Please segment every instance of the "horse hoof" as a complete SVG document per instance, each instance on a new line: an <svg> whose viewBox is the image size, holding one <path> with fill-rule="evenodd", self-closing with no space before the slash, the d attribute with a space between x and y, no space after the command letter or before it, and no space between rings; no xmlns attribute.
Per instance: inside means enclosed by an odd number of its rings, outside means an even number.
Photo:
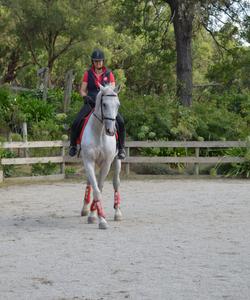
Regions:
<svg viewBox="0 0 250 300"><path fill-rule="evenodd" d="M108 225L106 221L104 220L103 220L99 222L99 229L107 229L108 227Z"/></svg>
<svg viewBox="0 0 250 300"><path fill-rule="evenodd" d="M88 224L93 224L97 223L97 217L93 216L89 216L88 219Z"/></svg>
<svg viewBox="0 0 250 300"><path fill-rule="evenodd" d="M114 221L122 221L122 214L120 210L118 210L120 209L116 210L114 217Z"/></svg>
<svg viewBox="0 0 250 300"><path fill-rule="evenodd" d="M122 221L122 215L115 215L114 217L114 221Z"/></svg>
<svg viewBox="0 0 250 300"><path fill-rule="evenodd" d="M88 209L84 209L84 207L81 211L81 216L88 216L89 212L89 210Z"/></svg>

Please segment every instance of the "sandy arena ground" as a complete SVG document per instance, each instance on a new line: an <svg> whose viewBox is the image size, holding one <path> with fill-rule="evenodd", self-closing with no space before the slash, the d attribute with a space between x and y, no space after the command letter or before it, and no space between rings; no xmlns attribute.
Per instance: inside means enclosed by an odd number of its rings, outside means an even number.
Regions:
<svg viewBox="0 0 250 300"><path fill-rule="evenodd" d="M0 188L0 299L7 300L23 299L64 300L80 299L85 300L118 299L153 300L203 300L207 299L238 300L250 300L250 180L195 180L168 179L168 180L122 181L122 209L125 219L119 223L113 221L113 194L111 182L106 182L104 189L104 206L109 224L109 230L99 230L96 224L92 225L86 224L86 218L79 217L84 187L82 183L74 182L11 186Z"/></svg>

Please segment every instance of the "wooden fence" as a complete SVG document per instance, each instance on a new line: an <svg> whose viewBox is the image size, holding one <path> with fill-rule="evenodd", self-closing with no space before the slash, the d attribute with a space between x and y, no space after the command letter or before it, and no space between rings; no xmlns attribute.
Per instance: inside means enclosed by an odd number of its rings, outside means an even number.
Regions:
<svg viewBox="0 0 250 300"><path fill-rule="evenodd" d="M199 164L237 163L242 163L246 160L242 157L228 156L210 156L208 157L200 156L200 149L203 148L209 149L216 148L245 148L249 146L247 142L243 141L200 141L202 142L196 141L131 141L126 143L127 151L127 157L125 161L127 164L126 169L127 174L129 174L129 164L132 163L179 163L194 164L194 174L199 176ZM134 156L130 156L130 148L191 148L195 149L195 156L160 156L150 157L146 156L142 157Z"/></svg>
<svg viewBox="0 0 250 300"><path fill-rule="evenodd" d="M164 163L162 164L171 163L177 163L194 164L194 174L199 175L199 165L204 163L208 164L229 163L243 163L246 159L243 157L227 156L200 156L200 149L203 148L211 149L216 148L244 148L249 147L248 143L244 141L169 141L128 141L126 144L127 156L123 163L126 164L126 174L128 175L130 171L130 164L137 163ZM29 157L7 158L2 158L0 164L1 166L12 165L21 165L41 163L44 164L50 162L60 164L61 168L61 172L60 176L64 178L65 172L65 163L81 162L81 158L72 158L67 155L68 142L58 141L38 141L30 142L26 142L8 142L0 144L0 148L7 149L24 149L26 150L30 148L60 148L60 155L49 157ZM194 148L194 156L137 156L131 156L131 148ZM1 170L0 181L3 180L3 174Z"/></svg>

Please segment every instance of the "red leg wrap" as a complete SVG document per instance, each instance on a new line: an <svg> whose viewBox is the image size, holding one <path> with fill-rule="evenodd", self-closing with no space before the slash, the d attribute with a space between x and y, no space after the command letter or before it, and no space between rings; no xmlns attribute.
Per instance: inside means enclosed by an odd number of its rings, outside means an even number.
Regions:
<svg viewBox="0 0 250 300"><path fill-rule="evenodd" d="M114 209L118 208L120 206L121 200L120 193L119 192L115 192L114 197Z"/></svg>
<svg viewBox="0 0 250 300"><path fill-rule="evenodd" d="M105 218L105 214L101 204L100 200L94 200L91 206L91 211L95 210L96 209L97 209L97 213L99 217L101 217Z"/></svg>
<svg viewBox="0 0 250 300"><path fill-rule="evenodd" d="M84 201L86 204L89 204L91 199L91 190L92 190L90 185L87 185L86 188L85 192Z"/></svg>
<svg viewBox="0 0 250 300"><path fill-rule="evenodd" d="M96 202L94 199L93 201L90 208L91 211L95 211L97 208Z"/></svg>

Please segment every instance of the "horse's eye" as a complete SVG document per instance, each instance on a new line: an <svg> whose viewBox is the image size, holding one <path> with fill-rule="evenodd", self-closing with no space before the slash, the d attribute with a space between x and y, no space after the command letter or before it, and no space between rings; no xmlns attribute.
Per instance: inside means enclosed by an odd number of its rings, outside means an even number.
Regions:
<svg viewBox="0 0 250 300"><path fill-rule="evenodd" d="M106 108L106 104L104 102L103 104L103 108L105 109Z"/></svg>

